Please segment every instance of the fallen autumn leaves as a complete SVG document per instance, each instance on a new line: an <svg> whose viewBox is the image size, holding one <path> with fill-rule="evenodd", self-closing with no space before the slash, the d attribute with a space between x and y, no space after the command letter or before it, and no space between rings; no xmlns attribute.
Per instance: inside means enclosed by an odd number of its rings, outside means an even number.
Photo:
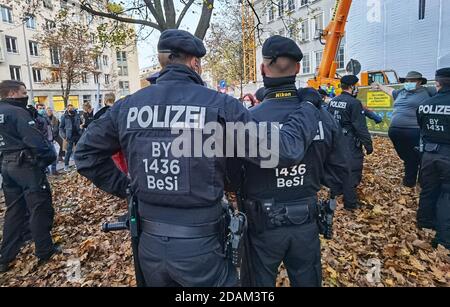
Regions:
<svg viewBox="0 0 450 307"><path fill-rule="evenodd" d="M389 141L383 138L375 138L375 154L367 158L363 182L359 191L361 199L365 206L352 214L340 209L335 216L335 238L331 241L322 241L322 254L324 286L448 286L450 282L450 260L444 247L433 251L430 244L433 234L429 231L417 231L415 224L415 217L418 201L418 193L411 189L401 187L402 166ZM127 232L105 234L101 232L101 224L105 221L112 221L126 212L126 203L91 187L93 186L74 172L52 181L54 196L55 218L54 239L64 247L64 254L56 256L50 262L38 268L31 244L26 245L10 271L0 276L0 286L135 286L129 237ZM278 280L278 285L288 285L286 274L283 270ZM0 209L0 217L4 214L4 205Z"/></svg>

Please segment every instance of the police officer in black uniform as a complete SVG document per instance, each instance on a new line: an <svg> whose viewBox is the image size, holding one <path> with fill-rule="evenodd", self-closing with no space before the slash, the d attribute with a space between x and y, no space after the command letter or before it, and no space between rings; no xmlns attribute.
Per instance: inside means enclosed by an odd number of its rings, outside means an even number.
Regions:
<svg viewBox="0 0 450 307"><path fill-rule="evenodd" d="M91 180L100 188L121 197L125 197L130 180L115 167L110 156L122 148L128 162L132 189L139 203L141 230L139 249L139 261L147 286L236 286L236 271L224 254L220 232L223 213L221 202L223 196L226 161L224 157L191 156L174 154L170 147L179 140L186 141L188 151L191 143L188 133L201 133L206 124L213 123L220 124L241 122L246 123L252 120L250 113L236 99L205 87L201 77L201 59L206 52L203 42L186 31L170 29L162 33L158 44L159 60L163 68L155 85L145 88L115 104L103 117L93 122L78 144L75 158L78 171ZM289 122L280 131L280 163L291 164L302 159L307 148L315 136L318 124L318 108L310 104L305 104L292 114ZM181 128L186 134L172 133L174 128ZM193 146L192 150L200 148Z"/></svg>
<svg viewBox="0 0 450 307"><path fill-rule="evenodd" d="M331 168L338 180L335 184L339 184L344 176L348 176L348 168L346 164L345 149L342 145L342 132L334 118L325 110L321 108L319 127L314 141L301 162L290 166L273 169L264 169L252 163L245 162L243 180L241 191L244 201L244 208L249 220L249 242L242 268L242 281L245 286L271 287L275 286L279 265L284 261L292 286L321 286L322 281L319 231L317 221L318 214L317 193L321 188L321 183L325 178L325 167ZM295 84L295 80L300 68L300 62L303 56L301 50L293 40L279 36L271 36L263 45L262 53L264 60L261 69L266 90L263 103L252 109L251 113L257 121L277 122L283 125L293 111L302 105L301 101L308 101L318 105L323 101L317 91L311 88L301 89L298 93ZM240 165L231 165L229 169L229 176L233 178L236 171L240 172ZM234 183L239 180L230 178Z"/></svg>
<svg viewBox="0 0 450 307"><path fill-rule="evenodd" d="M332 99L328 106L328 110L339 122L343 130L345 142L349 159L351 174L344 184L344 207L349 210L358 209L358 203L356 189L360 183L362 178L363 162L364 158L363 145L367 155L372 154L373 148L371 136L368 130L365 114L361 101L356 99L357 93L357 84L359 80L355 75L348 75L341 78L341 82L342 94Z"/></svg>
<svg viewBox="0 0 450 307"><path fill-rule="evenodd" d="M421 171L421 184L422 190L420 196L419 208L417 216L417 223L419 228L430 228L436 230L436 236L434 240L434 245L440 244L450 250L450 68L444 68L436 71L436 86L438 91L437 95L422 103L419 107L417 113L418 122L421 130L423 153Z"/></svg>
<svg viewBox="0 0 450 307"><path fill-rule="evenodd" d="M29 212L29 225L35 246L35 253L41 263L47 260L56 252L61 252L60 247L53 244L51 233L53 218L52 198L49 184L45 174L46 167L56 160L56 155L51 146L41 133L35 127L35 123L26 108L28 100L27 92L24 83L13 80L0 82L0 150L2 159L1 170L3 181L3 189L7 210L5 216L3 231L3 238L0 251L0 273L9 270L9 265L15 258L19 252L24 242L23 234L27 232L28 223L24 220Z"/></svg>

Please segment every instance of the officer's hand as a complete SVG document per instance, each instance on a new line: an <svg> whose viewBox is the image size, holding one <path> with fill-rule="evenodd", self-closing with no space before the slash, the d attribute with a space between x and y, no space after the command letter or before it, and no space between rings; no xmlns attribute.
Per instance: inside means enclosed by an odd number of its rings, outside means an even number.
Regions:
<svg viewBox="0 0 450 307"><path fill-rule="evenodd" d="M374 90L380 90L381 88L379 83L377 82L373 82L371 85L371 89Z"/></svg>
<svg viewBox="0 0 450 307"><path fill-rule="evenodd" d="M364 145L366 151L366 155L371 155L373 152L373 146L371 145Z"/></svg>

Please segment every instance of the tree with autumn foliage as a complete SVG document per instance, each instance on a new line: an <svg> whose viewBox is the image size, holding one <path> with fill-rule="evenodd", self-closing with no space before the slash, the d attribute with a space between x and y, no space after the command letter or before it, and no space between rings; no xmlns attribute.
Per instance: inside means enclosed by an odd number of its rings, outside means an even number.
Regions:
<svg viewBox="0 0 450 307"><path fill-rule="evenodd" d="M213 82L217 83L221 80L226 80L228 84L239 86L243 80L243 58L241 20L241 14L239 2L235 1L235 6L228 7L219 12L218 16L212 24L210 32L205 39L205 42L208 52L205 58L205 70L212 76Z"/></svg>

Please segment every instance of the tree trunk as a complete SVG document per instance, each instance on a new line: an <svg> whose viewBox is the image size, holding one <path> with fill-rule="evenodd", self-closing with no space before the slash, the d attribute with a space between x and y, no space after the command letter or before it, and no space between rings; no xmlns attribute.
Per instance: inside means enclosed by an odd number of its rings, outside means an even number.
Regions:
<svg viewBox="0 0 450 307"><path fill-rule="evenodd" d="M204 0L203 6L202 9L201 17L198 24L195 34L197 37L203 40L206 35L208 29L209 29L211 17L213 12L214 0Z"/></svg>

